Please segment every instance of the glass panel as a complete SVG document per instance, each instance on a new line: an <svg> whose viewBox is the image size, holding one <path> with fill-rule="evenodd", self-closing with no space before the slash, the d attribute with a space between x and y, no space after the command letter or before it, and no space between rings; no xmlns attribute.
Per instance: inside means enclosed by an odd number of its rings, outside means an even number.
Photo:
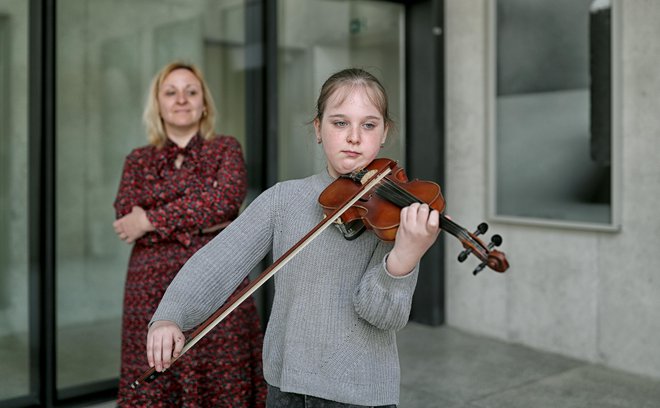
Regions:
<svg viewBox="0 0 660 408"><path fill-rule="evenodd" d="M20 0L0 0L0 102L0 169L0 379L0 400L27 395L29 391L30 370L29 365L28 227L28 80L27 76L28 58L28 2Z"/></svg>
<svg viewBox="0 0 660 408"><path fill-rule="evenodd" d="M381 156L399 160L404 167L405 122L403 100L404 95L403 48L403 33L404 9L402 5L385 2L361 1L300 0L283 0L278 2L278 104L279 114L278 175L281 180L304 177L320 171L326 167L322 149L315 142L314 130L311 123L319 90L324 81L334 72L349 67L359 67L368 70L381 81L388 92L391 114L397 125L397 129L389 134L385 148L381 152Z"/></svg>
<svg viewBox="0 0 660 408"><path fill-rule="evenodd" d="M496 69L495 110L495 168L494 215L512 219L542 222L552 221L554 225L576 225L606 228L616 224L612 198L613 161L611 148L613 136L611 40L613 36L612 23L614 0L566 0L550 2L542 0L498 0L494 6L496 53L493 59Z"/></svg>
<svg viewBox="0 0 660 408"><path fill-rule="evenodd" d="M0 102L0 169L0 379L0 400L27 395L29 391L29 327L28 262L28 107L28 2L20 0L0 0Z"/></svg>
<svg viewBox="0 0 660 408"><path fill-rule="evenodd" d="M159 0L122 1L110 0L59 0L57 14L57 226L57 376L59 389L118 377L120 361L120 331L124 282L130 248L115 237L112 225L114 218L113 205L125 157L134 148L147 144L141 117L149 83L156 71L171 60L180 59L197 64L206 73L219 113L216 130L244 141L243 18L244 1L206 1L170 0L166 4Z"/></svg>

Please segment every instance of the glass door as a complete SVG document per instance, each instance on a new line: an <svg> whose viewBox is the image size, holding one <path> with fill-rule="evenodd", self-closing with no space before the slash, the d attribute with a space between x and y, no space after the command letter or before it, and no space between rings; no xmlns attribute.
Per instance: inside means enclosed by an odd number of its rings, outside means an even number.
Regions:
<svg viewBox="0 0 660 408"><path fill-rule="evenodd" d="M344 68L353 67L363 68L375 75L382 82L388 93L391 113L397 125L389 134L385 148L381 151L381 156L398 160L404 166L405 139L404 94L404 5L389 2L367 1L305 0L279 0L278 5L278 59L277 63L278 81L278 175L281 180L304 177L324 169L325 162L322 150L316 143L312 123L316 101L322 84L331 74Z"/></svg>
<svg viewBox="0 0 660 408"><path fill-rule="evenodd" d="M244 142L244 68L244 0L209 0L205 1L171 0L165 3L159 0L119 1L113 0L59 0L57 4L57 39L56 164L56 267L57 387L60 397L78 393L76 388L93 384L116 384L120 363L122 301L130 247L116 237L112 225L114 218L113 204L126 155L133 149L148 144L141 120L148 87L152 77L162 66L175 59L194 63L204 70L219 112L216 131L231 134Z"/></svg>
<svg viewBox="0 0 660 408"><path fill-rule="evenodd" d="M28 115L29 84L26 68L29 62L28 31L28 2L20 0L0 0L0 401L27 396L30 392L30 339L29 252L28 219L29 199L28 188L29 184L28 143L29 138Z"/></svg>

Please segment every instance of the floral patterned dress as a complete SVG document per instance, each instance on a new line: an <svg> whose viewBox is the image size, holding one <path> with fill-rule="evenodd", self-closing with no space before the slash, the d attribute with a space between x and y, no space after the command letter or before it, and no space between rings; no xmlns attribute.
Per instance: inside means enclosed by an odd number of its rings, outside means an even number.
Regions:
<svg viewBox="0 0 660 408"><path fill-rule="evenodd" d="M129 407L264 407L266 387L263 377L261 356L263 336L254 300L248 299L153 382L140 385L134 390L129 387L148 367L146 356L147 325L168 285L189 257L213 238L214 234L201 231L235 218L247 191L247 177L240 144L231 136L219 136L207 141L197 134L184 149L169 141L162 149L150 146L135 149L127 156L115 204L117 219L129 213L134 205L142 207L156 230L146 234L135 242L130 258L125 286L122 327L121 372L117 406ZM174 162L181 154L184 160L178 169ZM237 290L248 284L246 279Z"/></svg>

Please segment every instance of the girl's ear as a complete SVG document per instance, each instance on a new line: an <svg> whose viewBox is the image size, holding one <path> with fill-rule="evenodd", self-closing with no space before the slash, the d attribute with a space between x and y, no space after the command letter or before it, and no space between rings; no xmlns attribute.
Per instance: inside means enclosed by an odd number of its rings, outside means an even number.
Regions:
<svg viewBox="0 0 660 408"><path fill-rule="evenodd" d="M316 141L318 144L322 143L321 132L321 124L319 118L315 118L313 122L314 127L315 129Z"/></svg>
<svg viewBox="0 0 660 408"><path fill-rule="evenodd" d="M383 135L381 139L381 147L385 144L387 137L389 129L389 126L387 125L385 125Z"/></svg>

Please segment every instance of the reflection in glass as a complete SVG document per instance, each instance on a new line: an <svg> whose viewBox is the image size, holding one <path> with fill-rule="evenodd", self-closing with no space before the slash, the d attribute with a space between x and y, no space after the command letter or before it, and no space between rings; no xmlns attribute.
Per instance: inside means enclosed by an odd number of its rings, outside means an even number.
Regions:
<svg viewBox="0 0 660 408"><path fill-rule="evenodd" d="M549 2L541 0L497 0L496 11L496 153L495 215L583 223L612 224L610 148L611 144L610 1L566 0Z"/></svg>
<svg viewBox="0 0 660 408"><path fill-rule="evenodd" d="M244 0L173 1L145 0L137 2L119 2L112 0L59 0L57 4L57 141L57 198L56 230L57 318L57 386L59 390L106 380L115 380L119 375L123 287L130 248L116 237L112 228L114 217L113 205L125 157L132 149L147 144L141 117L149 82L155 72L167 62L178 59L194 63L203 68L219 110L216 131L233 135L243 142L244 118L242 99L244 92L243 36Z"/></svg>
<svg viewBox="0 0 660 408"><path fill-rule="evenodd" d="M368 70L382 82L388 93L391 113L398 127L390 135L381 156L395 159L405 166L403 159L404 148L403 85L403 6L384 2L361 1L293 0L278 1L278 106L279 112L278 147L279 179L283 180L308 176L325 169L325 161L322 150L315 142L314 130L311 124L317 97L322 84L332 73L348 67L358 67Z"/></svg>
<svg viewBox="0 0 660 408"><path fill-rule="evenodd" d="M29 341L28 250L28 168L28 83L26 69L28 62L28 2L0 0L0 102L0 169L0 406L2 400L28 395L29 391L30 368Z"/></svg>

